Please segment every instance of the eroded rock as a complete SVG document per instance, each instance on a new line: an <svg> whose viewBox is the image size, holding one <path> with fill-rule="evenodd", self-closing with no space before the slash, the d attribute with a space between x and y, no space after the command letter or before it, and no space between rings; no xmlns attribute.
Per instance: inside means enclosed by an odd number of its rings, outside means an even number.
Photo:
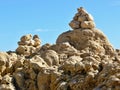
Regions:
<svg viewBox="0 0 120 90"><path fill-rule="evenodd" d="M89 14L83 7L79 7L81 8L78 8L78 13L76 13L74 17L73 18L73 19L69 24L72 29L80 29L78 28L86 29L90 29L95 28L95 25L94 20L91 14Z"/></svg>
<svg viewBox="0 0 120 90"><path fill-rule="evenodd" d="M95 23L93 18L92 15L87 12L84 8L80 7L79 9L78 7L78 13L76 13L69 25L70 25L73 30L70 30L59 35L56 41L56 42L57 43L52 45L47 43L47 44L40 46L41 42L38 36L36 35L33 36L30 34L22 36L18 44L19 45L15 52L0 52L0 90L120 90L120 50L118 49L114 49L113 47L103 32L96 28L95 27Z"/></svg>
<svg viewBox="0 0 120 90"><path fill-rule="evenodd" d="M22 36L20 40L22 40L18 42L18 46L19 45L17 49L16 48L16 53L21 54L19 55L24 55L29 56L34 53L36 53L36 51L40 48L41 42L41 41L38 36L39 35L34 35L32 39L32 35L30 34Z"/></svg>

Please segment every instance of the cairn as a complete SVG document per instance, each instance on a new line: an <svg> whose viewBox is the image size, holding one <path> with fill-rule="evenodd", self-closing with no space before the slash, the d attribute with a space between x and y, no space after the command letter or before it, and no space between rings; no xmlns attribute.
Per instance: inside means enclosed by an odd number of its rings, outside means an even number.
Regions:
<svg viewBox="0 0 120 90"><path fill-rule="evenodd" d="M102 31L96 28L93 20L92 15L88 14L82 7L78 9L78 12L70 23L70 26L74 29L62 33L58 37L55 44L48 44L48 43L40 47L41 43L41 42L38 36L36 35L33 36L29 34L21 37L20 41L18 43L18 47L15 52L10 52L8 53L4 52L0 52L0 90L120 90L120 50L118 49L114 49L114 48L109 41Z"/></svg>
<svg viewBox="0 0 120 90"><path fill-rule="evenodd" d="M69 24L72 29L80 29L80 28L84 29L88 29L95 28L95 25L94 20L91 14L90 14L82 7L81 7L76 10L79 12L77 12L73 18L73 19Z"/></svg>
<svg viewBox="0 0 120 90"><path fill-rule="evenodd" d="M29 34L27 35L22 36L19 42L18 43L19 46L18 47L16 50L17 53L19 54L28 55L26 56L33 54L31 53L35 53L36 50L40 47L41 41L38 36L39 35L34 35L32 39L32 35L30 34Z"/></svg>

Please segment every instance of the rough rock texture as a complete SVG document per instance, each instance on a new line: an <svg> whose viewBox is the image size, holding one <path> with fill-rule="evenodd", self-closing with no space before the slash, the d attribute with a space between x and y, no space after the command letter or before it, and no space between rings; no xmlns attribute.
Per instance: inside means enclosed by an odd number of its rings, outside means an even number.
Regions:
<svg viewBox="0 0 120 90"><path fill-rule="evenodd" d="M33 53L35 53L40 46L41 42L38 36L36 35L33 36L33 40L32 37L32 36L33 35L30 34L22 36L20 40L22 40L18 42L18 46L19 45L17 49L16 48L16 53L28 56L32 54Z"/></svg>
<svg viewBox="0 0 120 90"><path fill-rule="evenodd" d="M74 29L63 33L57 38L56 43L57 44L49 45L51 44L46 44L42 46L40 46L41 42L38 36L34 35L32 39L32 35L26 35L22 36L18 44L19 45L15 52L0 52L0 90L120 90L120 50L118 49L114 49L104 34L99 29L95 28L95 24L93 20L93 17L88 13L87 13L82 7L78 9L78 12L70 23L69 25Z"/></svg>
<svg viewBox="0 0 120 90"><path fill-rule="evenodd" d="M87 12L83 7L81 7L77 9L78 11L78 13L76 13L73 19L69 24L71 27L71 28L76 29L82 28L85 29L90 29L95 27L94 19L93 19L92 15Z"/></svg>

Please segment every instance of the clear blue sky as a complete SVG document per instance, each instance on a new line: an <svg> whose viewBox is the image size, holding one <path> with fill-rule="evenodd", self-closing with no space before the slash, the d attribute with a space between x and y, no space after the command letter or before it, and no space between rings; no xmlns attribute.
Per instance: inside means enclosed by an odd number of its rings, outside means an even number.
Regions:
<svg viewBox="0 0 120 90"><path fill-rule="evenodd" d="M110 41L115 48L120 48L120 0L0 0L0 51L16 50L15 49L17 48L17 43L22 35L27 34L38 34L40 37L42 41L42 44L49 43L54 44L59 34L68 30L71 29L68 24L72 19L72 18L77 11L76 9L79 7L83 6L86 10L94 16L94 18L97 28L101 29L107 36Z"/></svg>

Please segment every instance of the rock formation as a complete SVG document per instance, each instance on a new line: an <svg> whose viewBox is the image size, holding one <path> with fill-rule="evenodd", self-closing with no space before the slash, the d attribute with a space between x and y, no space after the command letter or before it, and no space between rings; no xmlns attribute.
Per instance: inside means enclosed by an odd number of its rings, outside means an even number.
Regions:
<svg viewBox="0 0 120 90"><path fill-rule="evenodd" d="M0 52L0 90L120 90L120 50L118 49L114 49L105 35L99 29L95 28L95 23L92 16L87 12L84 8L80 7L70 23L69 24L73 30L68 31L63 33L57 38L56 43L57 44L49 45L51 44L47 44L40 46L41 42L38 36L34 35L32 39L32 35L26 35L22 36L18 44L19 45L15 52Z"/></svg>
<svg viewBox="0 0 120 90"><path fill-rule="evenodd" d="M34 35L32 40L32 36L33 35L30 34L22 36L20 40L22 40L18 42L18 46L19 45L17 49L16 48L16 53L21 54L28 56L32 54L33 53L35 53L40 46L41 42L38 36L39 35Z"/></svg>
<svg viewBox="0 0 120 90"><path fill-rule="evenodd" d="M82 7L81 7L77 9L78 11L78 13L76 13L73 19L69 24L71 27L71 28L75 29L84 28L82 29L86 29L89 28L87 29L95 28L95 25L94 20L91 14L90 14Z"/></svg>

